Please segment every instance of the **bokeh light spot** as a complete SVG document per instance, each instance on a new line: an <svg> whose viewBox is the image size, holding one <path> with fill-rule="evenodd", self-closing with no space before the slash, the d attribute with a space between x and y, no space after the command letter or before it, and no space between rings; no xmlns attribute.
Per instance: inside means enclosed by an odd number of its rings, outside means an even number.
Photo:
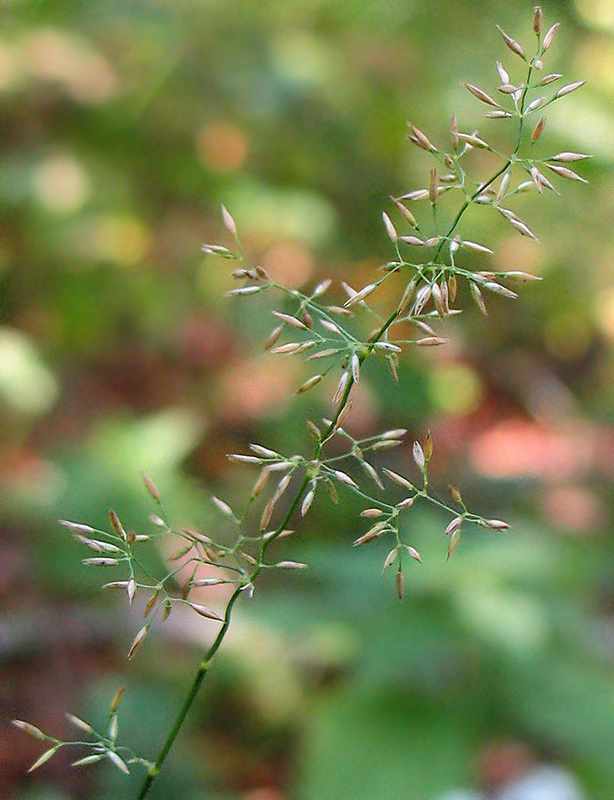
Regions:
<svg viewBox="0 0 614 800"><path fill-rule="evenodd" d="M576 0L576 7L581 17L587 22L607 29L614 30L614 2L611 0Z"/></svg>
<svg viewBox="0 0 614 800"><path fill-rule="evenodd" d="M604 522L605 513L601 502L594 492L582 487L570 485L552 488L545 494L542 501L542 508L549 521L559 529L569 533L594 533Z"/></svg>
<svg viewBox="0 0 614 800"><path fill-rule="evenodd" d="M25 42L24 51L25 64L31 75L40 80L59 84L73 100L88 104L98 104L106 101L115 94L117 87L117 78L109 63L93 49L89 42L69 34L51 29L44 29L31 34Z"/></svg>
<svg viewBox="0 0 614 800"><path fill-rule="evenodd" d="M73 213L82 207L89 194L89 182L87 174L78 162L70 156L58 156L49 159L41 164L35 171L33 180L35 193L40 203L47 208L58 213L67 214Z"/></svg>
<svg viewBox="0 0 614 800"><path fill-rule="evenodd" d="M307 282L313 274L314 266L314 259L310 251L299 243L291 240L283 240L269 247L262 260L262 264L274 280L292 288L298 288Z"/></svg>
<svg viewBox="0 0 614 800"><path fill-rule="evenodd" d="M59 386L55 377L42 362L34 345L23 333L15 329L6 327L0 329L0 395L10 406L21 412L38 415L48 412L54 405L59 395Z"/></svg>
<svg viewBox="0 0 614 800"><path fill-rule="evenodd" d="M248 151L248 144L245 134L237 127L229 123L219 122L214 122L206 125L199 132L197 138L197 150L200 161L211 170L222 173L235 171L243 165Z"/></svg>
<svg viewBox="0 0 614 800"><path fill-rule="evenodd" d="M115 215L110 214L100 216L73 230L73 250L91 261L108 261L123 266L131 266L136 264L144 258L151 244L151 233L141 220L131 215Z"/></svg>
<svg viewBox="0 0 614 800"><path fill-rule="evenodd" d="M544 334L546 347L553 356L563 361L576 359L582 357L587 351L591 341L591 329L588 320L580 317L577 312L568 311L549 317L546 321Z"/></svg>
<svg viewBox="0 0 614 800"><path fill-rule="evenodd" d="M450 364L433 365L429 377L429 388L433 403L442 411L457 416L463 416L474 412L480 405L483 395L483 388L479 377L473 369L466 365L459 363L448 363Z"/></svg>

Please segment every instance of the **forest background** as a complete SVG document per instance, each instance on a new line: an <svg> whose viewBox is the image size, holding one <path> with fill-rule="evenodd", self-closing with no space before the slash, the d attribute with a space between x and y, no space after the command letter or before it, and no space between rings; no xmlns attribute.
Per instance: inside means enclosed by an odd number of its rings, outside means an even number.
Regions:
<svg viewBox="0 0 614 800"><path fill-rule="evenodd" d="M0 82L4 144L1 191L4 233L0 247L0 673L0 795L21 800L129 796L130 781L110 768L80 773L60 757L24 779L41 747L10 726L11 717L22 717L59 736L66 730L65 710L100 721L117 689L126 683L121 736L153 756L212 628L200 618L173 616L143 647L125 675L125 653L141 623L142 608L125 615L123 598L98 590L111 576L81 565L82 549L55 521L63 517L102 526L112 505L129 527L146 531L152 502L141 484L141 470L154 478L177 525L215 526L212 493L231 500L249 490L251 478L224 457L253 443L299 451L307 439L305 419L327 415L327 392L289 397L304 377L299 363L261 354L273 318L238 299L222 300L232 285L226 263L200 253L203 242L225 242L219 209L223 201L239 224L248 252L278 279L296 288L330 277L363 287L391 252L380 217L394 195L422 186L430 164L404 140L406 119L443 141L454 111L463 127L475 127L483 110L461 85L463 79L491 91L498 82L495 60L510 60L494 23L528 42L532 4L458 0L238 2L6 1L1 5ZM487 319L474 307L448 324L448 345L412 353L402 364L402 391L374 368L361 382L352 422L360 434L403 426L410 430L408 445L390 457L401 468L411 464L411 439L434 432L433 482L442 496L453 481L475 511L510 521L511 532L467 532L448 564L445 519L425 507L411 516L411 537L426 561L408 574L405 603L398 605L391 576L379 577L385 549L353 548L359 505L318 498L301 534L276 546L281 556L310 563L306 572L270 575L251 603L245 602L178 750L151 796L217 800L364 799L432 800L448 789L477 783L484 754L508 741L526 746L540 759L566 765L595 800L611 796L614 782L614 546L612 535L614 459L614 2L570 0L545 5L545 23L562 22L547 68L590 83L567 102L549 110L543 148L594 153L582 169L591 186L564 185L560 197L528 195L522 201L540 246L488 214L480 224L480 240L495 246L497 268L527 270L545 279L522 289L520 300L492 298Z"/></svg>

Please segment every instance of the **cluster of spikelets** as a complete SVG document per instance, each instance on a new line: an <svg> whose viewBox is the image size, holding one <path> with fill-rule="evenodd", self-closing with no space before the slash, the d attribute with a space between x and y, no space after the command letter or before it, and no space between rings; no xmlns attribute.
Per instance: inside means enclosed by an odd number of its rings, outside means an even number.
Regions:
<svg viewBox="0 0 614 800"><path fill-rule="evenodd" d="M243 285L228 292L228 297L243 298L274 290L285 300L284 310L273 310L276 322L264 349L277 356L304 356L306 361L326 365L299 386L296 394L305 394L333 374L332 413L318 424L306 421L314 443L310 454L282 453L254 442L248 454L229 454L231 462L259 469L250 495L240 512L218 497L211 499L221 518L215 540L207 533L185 528L175 530L166 517L157 486L144 475L145 486L158 507L150 518L154 531L142 535L126 530L114 510L110 513L111 532L80 523L62 522L79 542L95 553L83 562L94 567L122 567L125 578L104 585L125 590L130 603L142 597L145 621L128 650L128 659L135 655L157 618L166 620L174 606L181 605L222 626L200 666L193 687L157 761L152 764L117 745L119 695L112 703L106 733L101 735L75 716L69 719L90 737L88 741L62 742L27 723L16 720L15 725L51 746L31 768L40 766L64 746L84 746L90 753L74 763L83 766L105 758L126 773L131 762L145 765L148 773L138 798L144 798L173 743L202 680L228 629L232 609L240 594L252 595L257 577L269 569L303 569L306 564L288 560L270 561L267 554L275 541L292 535L291 519L305 517L322 489L336 503L340 492L352 492L366 505L359 515L369 526L352 543L358 547L389 536L393 545L383 560L383 572L395 566L397 595L403 599L405 563L422 560L419 551L402 539L403 520L417 502L429 502L449 514L447 557L455 550L466 522L499 532L510 527L501 520L484 518L468 510L458 489L450 486L451 506L430 494L429 465L433 452L432 436L413 442L411 453L418 480L372 462L372 455L403 445L407 432L403 427L358 440L343 427L351 412L353 388L359 383L365 362L372 357L384 358L395 381L400 354L409 346L432 347L446 342L433 326L455 312L460 280L467 282L476 305L486 314L485 293L490 292L513 299L517 296L505 282L524 283L538 278L523 271L475 269L470 259L488 257L494 251L461 232L467 209L475 205L496 212L521 235L536 239L531 229L510 206L517 196L531 190L558 192L545 171L557 178L586 182L567 165L589 157L568 151L538 158L535 152L545 130L544 109L582 86L584 80L559 86L560 73L542 74L544 57L554 41L558 23L542 35L542 11L536 6L532 23L537 42L534 57L528 57L521 45L500 28L504 42L523 69L522 79L514 82L505 66L497 61L497 99L470 82L463 86L488 109L486 119L515 123L511 153L504 154L477 130L461 132L454 117L450 127L450 149L441 149L417 126L409 123L408 140L438 162L430 171L428 186L391 199L397 213L410 230L401 234L387 212L382 216L396 256L382 267L382 276L359 290L341 281L342 299L323 300L336 290L331 280L322 281L309 294L285 287L245 256L233 216L222 206L223 223L236 242L236 250L220 245L204 245L204 251L238 263L232 276ZM139 565L138 548L167 535L181 543L171 559L173 568L155 580ZM229 598L222 613L191 600L192 589L226 585ZM387 314L373 304L375 292L391 279L401 283ZM486 180L472 177L480 150L499 160L493 174ZM408 325L419 332L416 338L404 338Z"/></svg>

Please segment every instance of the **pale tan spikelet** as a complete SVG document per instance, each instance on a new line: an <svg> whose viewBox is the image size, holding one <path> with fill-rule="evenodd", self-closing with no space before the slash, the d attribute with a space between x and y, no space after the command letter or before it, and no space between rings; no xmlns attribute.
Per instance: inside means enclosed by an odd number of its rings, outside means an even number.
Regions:
<svg viewBox="0 0 614 800"><path fill-rule="evenodd" d="M84 533L95 533L95 530L92 526L60 519L58 522L65 527L67 527L69 530Z"/></svg>
<svg viewBox="0 0 614 800"><path fill-rule="evenodd" d="M543 77L540 81L538 85L543 86L548 85L560 79L564 75L557 73L552 73Z"/></svg>
<svg viewBox="0 0 614 800"><path fill-rule="evenodd" d="M333 470L333 473L338 480L354 488L358 488L358 484L348 475L344 472L340 470Z"/></svg>
<svg viewBox="0 0 614 800"><path fill-rule="evenodd" d="M560 88L555 94L555 98L559 98L564 96L576 90L586 84L586 80L582 80L574 83L568 84Z"/></svg>
<svg viewBox="0 0 614 800"><path fill-rule="evenodd" d="M97 557L93 558L87 558L82 560L83 565L91 566L106 567L115 566L119 563L118 559L113 558L101 557Z"/></svg>
<svg viewBox="0 0 614 800"><path fill-rule="evenodd" d="M511 51L520 57L525 59L524 51L520 44L516 41L510 36L498 25L496 26L500 33L505 43Z"/></svg>
<svg viewBox="0 0 614 800"><path fill-rule="evenodd" d="M281 321L294 327L306 331L307 327L302 321L291 315L287 314L274 310L271 313L275 316Z"/></svg>
<svg viewBox="0 0 614 800"><path fill-rule="evenodd" d="M491 97L488 94L478 87L472 84L463 81L463 86L472 94L478 99L486 104L493 106L497 108L500 108L499 104Z"/></svg>
<svg viewBox="0 0 614 800"><path fill-rule="evenodd" d="M302 343L298 342L292 342L279 346L270 351L274 354L295 354L301 346Z"/></svg>
<svg viewBox="0 0 614 800"><path fill-rule="evenodd" d="M262 464L262 459L258 457L241 454L227 454L226 458L233 463L255 464L258 465Z"/></svg>
<svg viewBox="0 0 614 800"><path fill-rule="evenodd" d="M541 118L535 127L532 133L531 138L532 141L535 142L540 138L544 130L546 122L546 118Z"/></svg>
<svg viewBox="0 0 614 800"><path fill-rule="evenodd" d="M542 10L540 5L536 5L534 9L533 25L533 29L537 36L541 33L542 16Z"/></svg>
<svg viewBox="0 0 614 800"><path fill-rule="evenodd" d="M585 183L588 183L588 181L570 169L556 164L551 164L546 162L545 165L546 167L558 175L567 179L568 179Z"/></svg>
<svg viewBox="0 0 614 800"><path fill-rule="evenodd" d="M548 159L545 160L549 161L553 161L557 162L566 163L578 161L588 158L592 158L592 155L589 155L572 152L560 152Z"/></svg>
<svg viewBox="0 0 614 800"><path fill-rule="evenodd" d="M260 286L248 286L240 288L231 290L226 293L226 297L232 298L238 296L245 296L261 292L264 287Z"/></svg>
<svg viewBox="0 0 614 800"><path fill-rule="evenodd" d="M398 384L399 380L397 365L398 363L398 358L393 354L386 356L386 360L387 366L392 377L394 381Z"/></svg>
<svg viewBox="0 0 614 800"><path fill-rule="evenodd" d="M370 450L390 449L399 446L403 443L401 439L388 439L374 442L371 446Z"/></svg>
<svg viewBox="0 0 614 800"><path fill-rule="evenodd" d="M478 307L482 314L487 315L487 310L480 290L474 282L470 282L470 290L475 303Z"/></svg>
<svg viewBox="0 0 614 800"><path fill-rule="evenodd" d="M371 283L364 287L359 291L351 297L344 303L344 307L347 308L354 304L362 301L371 294L377 289L378 285L377 283ZM323 325L325 321L324 319Z"/></svg>
<svg viewBox="0 0 614 800"><path fill-rule="evenodd" d="M384 490L384 486L379 475L373 465L364 459L360 461L361 466L378 487L379 489Z"/></svg>
<svg viewBox="0 0 614 800"><path fill-rule="evenodd" d="M145 624L139 631L135 637L131 645L127 655L127 659L131 660L139 648L142 644L148 633L149 629L149 624Z"/></svg>
<svg viewBox="0 0 614 800"><path fill-rule="evenodd" d="M411 490L415 488L411 482L400 474L389 469L384 467L383 471L387 476L391 480L398 485Z"/></svg>
<svg viewBox="0 0 614 800"><path fill-rule="evenodd" d="M341 329L334 323L328 320L323 319L319 321L324 328L325 328L330 332L336 334L341 334Z"/></svg>
<svg viewBox="0 0 614 800"><path fill-rule="evenodd" d="M389 238L394 242L398 237L396 230L390 218L386 212L382 212L383 219Z"/></svg>
<svg viewBox="0 0 614 800"><path fill-rule="evenodd" d="M375 518L382 516L383 512L381 509L375 508L369 508L364 510L360 513L360 517Z"/></svg>
<svg viewBox="0 0 614 800"><path fill-rule="evenodd" d="M467 240L462 240L460 243L461 246L466 248L475 252L490 254L493 254L493 250L479 243L473 241Z"/></svg>
<svg viewBox="0 0 614 800"><path fill-rule="evenodd" d="M332 279L326 279L319 283L315 288L312 295L314 299L320 296L326 292L332 283Z"/></svg>
<svg viewBox="0 0 614 800"><path fill-rule="evenodd" d="M30 767L28 770L28 773L33 772L49 760L58 751L58 746L56 745L43 753Z"/></svg>
<svg viewBox="0 0 614 800"><path fill-rule="evenodd" d="M510 271L505 273L504 272L504 277L514 281L522 283L526 282L535 281L541 281L542 278L525 272L519 271Z"/></svg>
<svg viewBox="0 0 614 800"><path fill-rule="evenodd" d="M199 615L212 620L222 622L224 621L224 618L214 611L202 605L189 602L188 605Z"/></svg>
<svg viewBox="0 0 614 800"><path fill-rule="evenodd" d="M314 323L313 319L311 315L306 308L302 308L300 312L302 321L308 330L314 330Z"/></svg>
<svg viewBox="0 0 614 800"><path fill-rule="evenodd" d="M414 236L410 235L408 236L404 236L398 237L400 241L411 246L425 246L425 241L421 238Z"/></svg>
<svg viewBox="0 0 614 800"><path fill-rule="evenodd" d="M429 193L428 189L419 189L410 192L401 196L399 199L403 199L415 201L429 199Z"/></svg>
<svg viewBox="0 0 614 800"><path fill-rule="evenodd" d="M227 248L223 246L217 245L203 244L201 250L207 254L213 254L218 255L223 258L230 259L236 259L236 255Z"/></svg>
<svg viewBox="0 0 614 800"><path fill-rule="evenodd" d="M451 142L454 149L457 149L459 144L459 140L457 123L455 115L452 115L451 120L450 128Z"/></svg>
<svg viewBox="0 0 614 800"><path fill-rule="evenodd" d="M448 525L445 530L445 536L451 536L455 531L459 529L463 521L463 516L458 516L452 520Z"/></svg>
<svg viewBox="0 0 614 800"><path fill-rule="evenodd" d="M459 137L463 142L479 149L484 149L489 150L490 146L487 142L476 135L472 134L459 133Z"/></svg>
<svg viewBox="0 0 614 800"><path fill-rule="evenodd" d="M224 501L220 499L215 496L212 496L212 501L216 506L225 516L232 517L235 515L231 507Z"/></svg>
<svg viewBox="0 0 614 800"><path fill-rule="evenodd" d="M304 518L310 509L314 499L315 495L315 488L313 488L308 491L303 500L301 506L301 516Z"/></svg>
<svg viewBox="0 0 614 800"><path fill-rule="evenodd" d="M323 375L320 374L313 376L305 382L294 392L298 395L303 393L309 390L322 381Z"/></svg>
<svg viewBox="0 0 614 800"><path fill-rule="evenodd" d="M429 191L429 199L432 205L436 204L438 192L438 172L436 168L432 168L430 172Z"/></svg>
<svg viewBox="0 0 614 800"><path fill-rule="evenodd" d="M460 539L461 531L459 527L457 530L453 532L450 538L447 556L446 560L449 560Z"/></svg>
<svg viewBox="0 0 614 800"><path fill-rule="evenodd" d="M106 756L119 770L125 774L131 774L126 764L120 756L116 752L109 750L106 751Z"/></svg>
<svg viewBox="0 0 614 800"><path fill-rule="evenodd" d="M458 488L452 485L448 485L448 490L451 497L455 502L462 504L462 497L460 492Z"/></svg>
<svg viewBox="0 0 614 800"><path fill-rule="evenodd" d="M339 381L335 392L333 396L333 404L337 405L342 400L349 383L350 379L350 374L347 372L343 372Z"/></svg>
<svg viewBox="0 0 614 800"><path fill-rule="evenodd" d="M544 37L543 42L542 48L545 53L550 47L552 43L554 36L561 24L557 22L548 30Z"/></svg>
<svg viewBox="0 0 614 800"><path fill-rule="evenodd" d="M444 344L448 341L444 338L435 336L428 337L424 337L420 339L414 341L414 344L421 347L428 347L439 346Z"/></svg>
<svg viewBox="0 0 614 800"><path fill-rule="evenodd" d="M396 353L402 353L402 348L398 345L392 342L386 341L378 341L373 344L373 349Z"/></svg>
<svg viewBox="0 0 614 800"><path fill-rule="evenodd" d="M415 126L410 123L407 123L412 133L413 138L411 139L420 147L428 151L436 151L435 147L430 141L426 135L419 129Z"/></svg>
<svg viewBox="0 0 614 800"><path fill-rule="evenodd" d="M502 295L511 299L517 299L518 295L514 292L498 283L494 281L486 281L481 285L485 288L495 293Z"/></svg>
<svg viewBox="0 0 614 800"><path fill-rule="evenodd" d="M402 510L407 509L412 507L416 500L416 496L408 497L396 504L396 507Z"/></svg>
<svg viewBox="0 0 614 800"><path fill-rule="evenodd" d="M528 104L525 110L525 114L531 113L545 103L547 99L544 95L541 97L537 98Z"/></svg>
<svg viewBox="0 0 614 800"><path fill-rule="evenodd" d="M252 490L251 495L252 497L256 497L260 495L264 489L269 479L271 472L263 468Z"/></svg>
<svg viewBox="0 0 614 800"><path fill-rule="evenodd" d="M518 91L519 87L515 85L510 83L505 83L496 88L500 92L507 95L515 95Z"/></svg>
<svg viewBox="0 0 614 800"><path fill-rule="evenodd" d="M479 520L479 524L485 527L489 528L493 530L503 531L508 530L511 526L507 523L501 520L495 519L491 519L487 520Z"/></svg>
<svg viewBox="0 0 614 800"><path fill-rule="evenodd" d="M413 547L409 545L404 546L410 556L411 557L419 563L422 563L422 559L420 553Z"/></svg>
<svg viewBox="0 0 614 800"><path fill-rule="evenodd" d="M343 351L339 348L329 348L313 354L307 357L307 361L331 357L336 355Z"/></svg>
<svg viewBox="0 0 614 800"><path fill-rule="evenodd" d="M408 209L398 200L394 198L391 198L397 208L406 221L413 227L417 227L417 221L412 212Z"/></svg>
<svg viewBox="0 0 614 800"><path fill-rule="evenodd" d="M388 523L387 521L383 521L371 527L367 532L356 539L351 545L355 547L371 542L379 538L389 531Z"/></svg>
<svg viewBox="0 0 614 800"><path fill-rule="evenodd" d="M109 512L109 517L111 525L116 534L125 541L127 538L126 533L122 525L116 512L111 508Z"/></svg>
<svg viewBox="0 0 614 800"><path fill-rule="evenodd" d="M353 317L354 315L352 311L348 309L338 306L331 305L326 307L326 312L334 314L341 316L348 317Z"/></svg>
<svg viewBox="0 0 614 800"><path fill-rule="evenodd" d="M300 344L298 348L291 355L298 355L311 349L316 346L319 342L316 340L309 340Z"/></svg>
<svg viewBox="0 0 614 800"><path fill-rule="evenodd" d="M142 478L147 490L153 499L158 503L160 502L160 494L158 489L155 483L144 473L142 473Z"/></svg>
<svg viewBox="0 0 614 800"><path fill-rule="evenodd" d="M404 596L404 574L400 567L396 574L396 585L397 595L400 601L402 601Z"/></svg>
<svg viewBox="0 0 614 800"><path fill-rule="evenodd" d="M237 229L236 224L233 218L224 205L222 204L221 208L222 212L223 223L227 229L232 235L236 237L237 233Z"/></svg>
<svg viewBox="0 0 614 800"><path fill-rule="evenodd" d="M502 109L488 112L484 116L490 119L498 119L511 118L513 115L509 112Z"/></svg>
<svg viewBox="0 0 614 800"><path fill-rule="evenodd" d="M25 732L32 737L42 741L46 741L50 739L47 735L42 732L39 728L35 726L30 723L17 719L13 719L12 724L16 727Z"/></svg>
<svg viewBox="0 0 614 800"><path fill-rule="evenodd" d="M389 568L399 557L399 551L398 547L396 547L389 552L384 562L382 572Z"/></svg>
<svg viewBox="0 0 614 800"><path fill-rule="evenodd" d="M414 441L412 451L413 458L415 462L421 471L424 471L426 462L425 454L421 445L418 441Z"/></svg>
<svg viewBox="0 0 614 800"><path fill-rule="evenodd" d="M275 502L271 499L267 504L264 509L261 517L260 524L260 530L264 530L268 526L277 502Z"/></svg>
<svg viewBox="0 0 614 800"><path fill-rule="evenodd" d="M497 61L496 64L498 73L502 84L510 84L510 78L509 74L505 69L501 62Z"/></svg>
<svg viewBox="0 0 614 800"><path fill-rule="evenodd" d="M272 331L267 340L264 347L265 351L269 350L271 348L276 344L280 337L283 330L283 326L278 326Z"/></svg>
<svg viewBox="0 0 614 800"><path fill-rule="evenodd" d="M457 280L455 275L452 275L448 281L449 298L452 303L456 300L457 292Z"/></svg>
<svg viewBox="0 0 614 800"><path fill-rule="evenodd" d="M426 284L418 289L413 309L413 315L420 315L430 300L432 293L431 285Z"/></svg>
<svg viewBox="0 0 614 800"><path fill-rule="evenodd" d="M105 756L101 753L91 755L78 759L70 764L71 768L72 767L86 766L101 761Z"/></svg>
<svg viewBox="0 0 614 800"><path fill-rule="evenodd" d="M292 477L292 471L283 477L280 481L271 499L272 504L276 504L281 497L287 489L291 481Z"/></svg>
<svg viewBox="0 0 614 800"><path fill-rule="evenodd" d="M65 713L66 719L73 725L79 729L89 734L94 733L94 729L86 722L80 718L74 715L69 713Z"/></svg>
<svg viewBox="0 0 614 800"><path fill-rule="evenodd" d="M274 564L270 566L280 569L284 569L299 570L305 569L309 566L306 563L286 560L288 561L281 561Z"/></svg>

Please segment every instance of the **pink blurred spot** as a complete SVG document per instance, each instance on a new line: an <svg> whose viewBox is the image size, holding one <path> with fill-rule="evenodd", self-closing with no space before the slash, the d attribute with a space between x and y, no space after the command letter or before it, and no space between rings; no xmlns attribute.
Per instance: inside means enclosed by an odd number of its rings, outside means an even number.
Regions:
<svg viewBox="0 0 614 800"><path fill-rule="evenodd" d="M597 529L603 524L605 515L603 507L598 497L590 490L577 486L563 486L546 492L542 501L543 511L551 523L564 531L571 533L591 533Z"/></svg>
<svg viewBox="0 0 614 800"><path fill-rule="evenodd" d="M522 420L506 420L495 425L475 439L470 449L470 459L473 467L479 472L490 477L505 478L539 477L548 480L561 480L587 471L595 461L595 433L581 425L575 425L555 430L534 422Z"/></svg>

